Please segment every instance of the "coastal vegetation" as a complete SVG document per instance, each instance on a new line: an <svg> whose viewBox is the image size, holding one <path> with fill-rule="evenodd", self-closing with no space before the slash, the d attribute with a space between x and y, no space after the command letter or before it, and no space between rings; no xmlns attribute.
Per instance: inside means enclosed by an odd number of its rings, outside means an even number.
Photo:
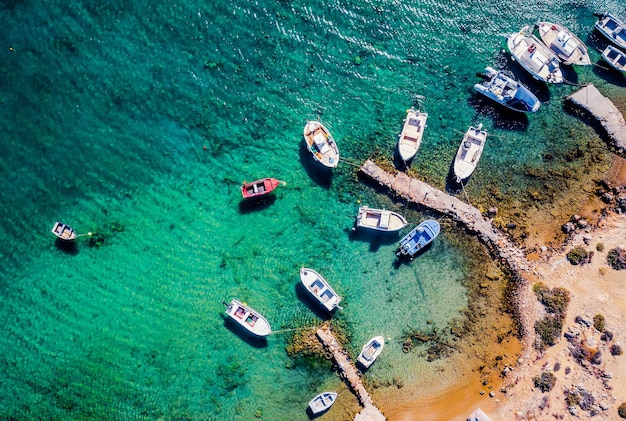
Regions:
<svg viewBox="0 0 626 421"><path fill-rule="evenodd" d="M578 246L573 248L570 252L567 253L567 258L572 265L581 265L587 262L589 257L589 253L584 247Z"/></svg>
<svg viewBox="0 0 626 421"><path fill-rule="evenodd" d="M609 250L607 257L607 262L613 269L618 270L622 270L626 269L626 249L619 247Z"/></svg>
<svg viewBox="0 0 626 421"><path fill-rule="evenodd" d="M626 418L626 402L625 402L621 404L618 409L618 414L620 418Z"/></svg>
<svg viewBox="0 0 626 421"><path fill-rule="evenodd" d="M562 288L549 288L544 284L540 282L533 285L533 291L538 300L542 303L547 313L545 317L535 323L535 330L538 336L535 346L538 349L543 350L556 344L561 334L568 304L570 300L570 292Z"/></svg>
<svg viewBox="0 0 626 421"><path fill-rule="evenodd" d="M603 315L599 314L598 314L594 316L593 320L593 324L596 330L600 331L598 332L603 332L605 328L605 319Z"/></svg>
<svg viewBox="0 0 626 421"><path fill-rule="evenodd" d="M535 388L540 389L543 393L551 391L556 383L556 378L554 374L550 372L544 372L539 376L535 376L533 379Z"/></svg>

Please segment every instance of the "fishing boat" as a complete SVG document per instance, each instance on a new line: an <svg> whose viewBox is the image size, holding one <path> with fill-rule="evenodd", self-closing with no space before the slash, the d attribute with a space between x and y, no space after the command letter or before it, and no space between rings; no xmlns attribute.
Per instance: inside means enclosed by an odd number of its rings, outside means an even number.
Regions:
<svg viewBox="0 0 626 421"><path fill-rule="evenodd" d="M61 222L55 222L51 231L55 236L64 241L71 241L77 238L77 234L75 232L70 226L65 224Z"/></svg>
<svg viewBox="0 0 626 421"><path fill-rule="evenodd" d="M512 55L512 59L516 61L537 80L556 84L565 82L560 67L558 57L538 39L533 35L524 35L528 31L528 27L524 27L520 32L512 34L507 37L507 46Z"/></svg>
<svg viewBox="0 0 626 421"><path fill-rule="evenodd" d="M482 130L482 123L477 127L470 126L465 134L457 152L454 162L453 169L457 183L468 178L472 174L476 167L483 151L486 140L487 134L486 130Z"/></svg>
<svg viewBox="0 0 626 421"><path fill-rule="evenodd" d="M369 340L363 347L356 361L361 364L365 368L369 368L374 362L383 350L385 341L383 336L376 336Z"/></svg>
<svg viewBox="0 0 626 421"><path fill-rule="evenodd" d="M561 61L566 65L591 65L591 61L586 47L583 41L569 30L561 25L549 22L538 22L537 26L540 37L544 44L554 52Z"/></svg>
<svg viewBox="0 0 626 421"><path fill-rule="evenodd" d="M266 195L272 192L281 182L280 180L273 178L264 178L249 183L245 182L242 184L241 189L242 197L245 199L251 199L261 197Z"/></svg>
<svg viewBox="0 0 626 421"><path fill-rule="evenodd" d="M309 402L308 407L310 410L312 415L320 414L326 411L334 404L338 394L335 392L322 392L316 396Z"/></svg>
<svg viewBox="0 0 626 421"><path fill-rule="evenodd" d="M482 82L474 85L474 89L479 93L511 110L519 112L536 112L539 108L541 103L535 95L527 88L501 71L497 71L491 67L487 66L483 74L478 74L483 78Z"/></svg>
<svg viewBox="0 0 626 421"><path fill-rule="evenodd" d="M270 324L264 317L247 305L235 299L233 299L230 304L224 303L227 306L226 313L230 318L252 335L259 337L267 337L271 332Z"/></svg>
<svg viewBox="0 0 626 421"><path fill-rule="evenodd" d="M621 72L626 72L626 55L618 49L611 45L608 45L602 54L602 58L611 66L617 70Z"/></svg>
<svg viewBox="0 0 626 421"><path fill-rule="evenodd" d="M339 152L337 144L327 128L320 121L308 121L304 128L304 137L308 148L315 160L319 162L326 167L333 168L337 166L339 162Z"/></svg>
<svg viewBox="0 0 626 421"><path fill-rule="evenodd" d="M302 283L311 296L321 304L329 313L337 308L340 308L339 303L342 299L332 288L329 284L319 273L312 269L308 268L301 268L300 273L300 278Z"/></svg>
<svg viewBox="0 0 626 421"><path fill-rule="evenodd" d="M595 28L608 40L624 50L626 50L626 24L610 13L606 13L594 24Z"/></svg>
<svg viewBox="0 0 626 421"><path fill-rule="evenodd" d="M359 209L355 224L355 228L362 228L386 232L394 232L404 228L407 224L406 219L400 214L388 210L371 208L362 205Z"/></svg>
<svg viewBox="0 0 626 421"><path fill-rule="evenodd" d="M412 159L416 154L421 144L428 115L427 113L420 112L413 109L407 110L407 115L404 121L403 128L399 136L398 149L401 159L406 162Z"/></svg>
<svg viewBox="0 0 626 421"><path fill-rule="evenodd" d="M440 234L440 224L434 220L425 220L417 226L402 239L396 253L397 257L405 257L412 258L421 250L433 241Z"/></svg>

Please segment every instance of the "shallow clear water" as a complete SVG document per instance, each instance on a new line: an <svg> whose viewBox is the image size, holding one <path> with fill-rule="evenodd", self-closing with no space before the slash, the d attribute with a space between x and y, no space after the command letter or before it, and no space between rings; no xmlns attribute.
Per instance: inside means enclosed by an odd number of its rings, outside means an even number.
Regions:
<svg viewBox="0 0 626 421"><path fill-rule="evenodd" d="M427 217L388 199L357 179L355 168L344 161L330 176L317 166L302 145L302 129L307 119L321 118L331 130L345 159L359 163L376 153L391 158L406 109L415 106L429 113L427 135L411 169L442 188L463 131L471 124L483 123L490 135L480 166L467 187L470 196L496 184L504 193L521 191L533 182L523 171L545 153L563 154L598 135L562 108L562 98L575 90L574 86L548 86L531 82L503 53L505 35L541 18L563 22L591 45L600 44L592 33L593 11L621 11L618 1L548 2L527 5L516 2L300 2L296 1L196 2L25 2L0 2L0 106L2 199L0 237L0 315L4 321L0 338L0 418L134 419L304 419L307 400L325 388L343 387L327 366L294 365L285 352L287 334L273 334L262 348L244 339L224 323L222 302L239 297L266 316L275 330L313 326L321 321L297 292L299 267L308 266L321 272L344 298L339 316L348 325L354 354L368 338L381 333L391 340L368 377L410 379L429 370L423 356L403 353L397 342L404 328L444 327L466 307L464 250L452 246L445 231L427 252L409 265L394 266L397 237L374 237L350 232L359 203L401 210L412 226ZM512 116L475 97L471 89L485 65L509 67L546 102L538 114L526 117ZM267 176L287 181L265 205L253 208L240 203L239 183ZM97 232L106 237L101 247L90 247L86 236L70 251L59 248L49 230L57 219L69 224L80 233ZM591 81L607 94L623 95L626 82L596 66L567 75L579 83ZM592 60L597 63L601 53L592 50Z"/></svg>

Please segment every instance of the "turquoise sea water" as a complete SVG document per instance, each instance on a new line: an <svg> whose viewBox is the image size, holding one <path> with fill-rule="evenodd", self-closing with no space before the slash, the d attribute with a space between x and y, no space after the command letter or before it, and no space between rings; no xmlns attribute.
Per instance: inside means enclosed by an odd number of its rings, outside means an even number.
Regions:
<svg viewBox="0 0 626 421"><path fill-rule="evenodd" d="M303 146L302 129L307 119L320 118L331 130L344 157L358 164L374 154L391 157L406 109L414 105L429 113L428 129L412 169L441 188L466 126L482 122L491 135L478 170L466 188L472 196L493 185L505 193L522 191L535 181L523 173L526 165L558 165L540 161L543 154L559 156L598 138L594 130L562 110L562 98L576 89L572 86L550 86L534 83L503 54L504 35L540 18L565 24L588 43L594 63L601 54L591 46L604 44L593 34L594 12L623 10L619 1L496 2L316 1L82 2L0 1L0 128L1 138L0 317L0 419L304 419L307 400L323 390L345 388L327 366L294 363L285 352L287 334L273 334L263 347L244 339L223 320L224 301L239 297L266 316L275 330L317 325L322 320L297 291L299 267L308 266L320 271L343 297L344 310L337 315L348 327L354 355L366 340L380 333L391 340L367 377L408 381L432 375L422 355L403 353L397 341L405 328L445 327L468 306L463 281L467 254L448 239L457 234L445 230L429 251L409 265L394 265L397 239L350 233L358 203L401 210L413 226L426 217L359 182L355 168L344 161L330 176L315 164ZM545 103L535 116L514 117L475 97L471 88L485 65L507 67L529 85ZM286 181L269 201L255 208L240 203L239 184L267 175ZM594 83L607 95L625 95L624 79L595 66L568 72L569 80ZM95 231L105 236L101 247L91 247L85 236L70 251L58 246L49 230L57 219L69 224L81 234ZM355 399L344 392L338 401Z"/></svg>

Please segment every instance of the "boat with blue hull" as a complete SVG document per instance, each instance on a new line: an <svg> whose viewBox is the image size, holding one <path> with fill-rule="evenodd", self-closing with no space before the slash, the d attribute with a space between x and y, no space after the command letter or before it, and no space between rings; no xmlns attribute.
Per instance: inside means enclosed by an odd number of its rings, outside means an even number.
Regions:
<svg viewBox="0 0 626 421"><path fill-rule="evenodd" d="M417 255L421 250L432 242L440 233L440 224L434 220L425 220L417 226L402 239L396 253L397 256L401 258L407 258L411 259Z"/></svg>

